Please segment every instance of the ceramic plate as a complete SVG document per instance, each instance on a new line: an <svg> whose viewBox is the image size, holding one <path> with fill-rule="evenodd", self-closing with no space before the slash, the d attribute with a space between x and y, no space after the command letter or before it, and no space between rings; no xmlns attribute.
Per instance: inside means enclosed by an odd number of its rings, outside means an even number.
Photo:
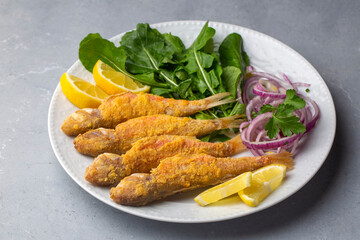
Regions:
<svg viewBox="0 0 360 240"><path fill-rule="evenodd" d="M64 97L59 84L53 95L49 110L48 121L49 135L53 149L58 160L67 173L71 176L73 180L89 193L103 202L115 208L131 214L151 219L170 222L195 223L220 221L239 217L263 210L289 197L306 184L317 172L325 160L331 148L334 138L336 125L335 110L331 94L323 79L310 63L295 51L278 40L253 30L238 26L222 23L210 22L210 26L216 29L215 42L215 47L219 46L220 42L229 34L235 32L241 34L244 40L244 47L250 58L252 64L256 69L275 74L285 73L295 82L305 82L311 84L309 96L318 103L321 113L321 117L316 126L303 143L300 152L295 159L295 169L289 173L283 184L257 207L253 208L247 206L236 196L224 200L219 203L205 207L201 207L192 199L203 189L175 195L143 207L133 207L118 205L109 198L109 189L93 186L84 179L84 172L87 166L91 164L92 158L77 153L73 146L73 138L65 135L60 128L64 119L70 114L78 109ZM201 21L177 21L151 25L162 33L169 32L180 37L184 43L188 47L197 36L205 22ZM71 74L88 80L93 81L92 75L77 60L68 71ZM118 44L123 34L119 34L110 40ZM250 155L250 151L239 155Z"/></svg>

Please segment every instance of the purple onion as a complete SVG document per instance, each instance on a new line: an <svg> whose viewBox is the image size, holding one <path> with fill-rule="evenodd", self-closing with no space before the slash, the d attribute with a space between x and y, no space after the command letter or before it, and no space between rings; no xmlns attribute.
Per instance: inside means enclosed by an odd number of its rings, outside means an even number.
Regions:
<svg viewBox="0 0 360 240"><path fill-rule="evenodd" d="M282 136L282 134L278 134L274 139L270 139L267 135L267 131L264 129L265 125L272 116L272 112L264 113L252 119L253 112L258 112L263 104L269 104L275 107L282 103L286 97L286 89L293 89L298 93L298 87L309 87L310 84L298 82L292 83L286 74L282 74L283 80L271 74L260 72L256 72L253 67L247 69L248 72L251 72L251 77L249 77L245 83L241 96L243 103L247 104L246 110L246 114L248 121L241 124L240 129L241 137L244 144L254 155L263 155L268 151L280 152L284 150L291 152L293 154L297 154L297 149L301 139L305 134L313 129L320 116L320 111L318 105L311 99L302 95L298 95L305 100L306 106L299 110L294 111L294 113L306 127L306 132L289 136Z"/></svg>
<svg viewBox="0 0 360 240"><path fill-rule="evenodd" d="M258 142L254 141L249 141L246 139L244 140L243 138L243 143L247 148L252 149L259 150L257 149L267 150L274 149L280 147L284 147L284 146L293 142L301 136L295 134L289 137L285 137L273 140L267 141Z"/></svg>

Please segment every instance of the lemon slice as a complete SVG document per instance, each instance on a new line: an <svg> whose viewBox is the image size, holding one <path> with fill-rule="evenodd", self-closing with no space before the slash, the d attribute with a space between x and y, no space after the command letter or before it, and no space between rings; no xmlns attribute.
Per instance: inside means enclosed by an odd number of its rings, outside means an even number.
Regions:
<svg viewBox="0 0 360 240"><path fill-rule="evenodd" d="M251 186L243 190L238 193L240 197L248 206L255 207L263 200L282 183L282 181L286 174L286 166L281 164L272 164L267 166L266 166L257 170L252 173L252 181Z"/></svg>
<svg viewBox="0 0 360 240"><path fill-rule="evenodd" d="M71 75L65 72L60 79L60 83L62 90L64 94L68 99L71 103L80 108L97 108L101 103L104 99L108 97L108 94L98 87L93 84L82 79Z"/></svg>
<svg viewBox="0 0 360 240"><path fill-rule="evenodd" d="M151 86L144 85L138 82L133 80L122 73L115 70L108 65L99 60L96 64L93 69L93 76L97 85L107 93L110 95L128 91L136 93L145 92L149 92Z"/></svg>
<svg viewBox="0 0 360 240"><path fill-rule="evenodd" d="M224 183L218 185L205 191L200 194L194 199L196 202L202 206L208 205L208 204L212 203L236 193L245 188L250 186L251 182L251 176L252 176L251 172L246 172Z"/></svg>

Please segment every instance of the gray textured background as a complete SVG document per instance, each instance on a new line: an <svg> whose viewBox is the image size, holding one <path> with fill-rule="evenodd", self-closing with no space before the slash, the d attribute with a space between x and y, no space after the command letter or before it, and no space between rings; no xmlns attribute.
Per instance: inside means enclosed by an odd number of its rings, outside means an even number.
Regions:
<svg viewBox="0 0 360 240"><path fill-rule="evenodd" d="M1 0L0 7L0 173L0 239L206 239L359 239L360 204L359 123L360 117L359 98L360 52L360 1L355 0L349 1L205 1L131 1L29 1ZM50 99L62 73L76 60L79 41L90 32L99 32L105 37L110 37L133 28L140 22L154 23L175 20L209 20L229 23L251 28L277 38L296 50L312 63L322 76L331 90L336 106L338 122L334 145L325 163L316 176L301 190L286 200L264 211L245 217L218 223L196 224L178 224L158 222L140 218L114 209L97 200L79 187L63 170L52 151L47 133L47 116Z"/></svg>

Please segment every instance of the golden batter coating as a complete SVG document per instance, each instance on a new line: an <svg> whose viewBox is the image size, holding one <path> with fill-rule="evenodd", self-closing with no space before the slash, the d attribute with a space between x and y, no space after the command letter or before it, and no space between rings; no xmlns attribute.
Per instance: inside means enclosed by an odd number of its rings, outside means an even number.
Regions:
<svg viewBox="0 0 360 240"><path fill-rule="evenodd" d="M209 120L197 120L184 117L175 117L167 115L152 115L131 119L118 125L115 130L109 129L102 129L91 130L83 134L77 136L74 141L75 147L77 151L83 154L93 156L97 156L105 152L112 153L122 154L129 150L136 141L145 137L165 135L198 136L202 136L210 133L216 130L239 127L242 120L237 118L242 117L242 115L237 115L225 118Z"/></svg>
<svg viewBox="0 0 360 240"><path fill-rule="evenodd" d="M122 168L123 164L123 157L120 155L109 153L105 153L98 156L90 166L88 166L85 172L85 179L90 182L97 185L102 186L109 186L120 182L122 174L124 174L124 170L126 173L126 169Z"/></svg>
<svg viewBox="0 0 360 240"><path fill-rule="evenodd" d="M109 128L114 128L118 124L133 118L150 115L163 114L174 116L188 116L197 112L234 101L233 99L222 99L230 95L230 93L220 93L205 99L192 101L182 100L177 100L170 98L164 98L160 96L144 93L135 94L130 92L113 95L105 99L98 109L82 109L75 112L66 118L61 128L66 135L75 136L79 134L84 133L89 130L102 127Z"/></svg>
<svg viewBox="0 0 360 240"><path fill-rule="evenodd" d="M247 171L252 171L267 165L274 163L278 163L285 164L290 170L293 166L292 155L286 151L281 153L265 155L258 157L224 158L217 158L206 154L178 155L162 160L158 166L152 170L150 174L144 173L137 173L127 177L120 181L118 185L110 190L110 196L115 202L125 205L140 206L176 193L201 187L218 184Z"/></svg>
<svg viewBox="0 0 360 240"><path fill-rule="evenodd" d="M203 153L218 157L226 157L231 156L246 150L239 135L226 142L219 142L215 143L207 142L202 142L194 137L186 136L163 135L163 136L146 137L135 142L131 149L121 156L116 154L106 153L99 155L85 171L85 179L93 184L105 186L111 185L119 183L121 179L133 173L149 173L152 168L156 168L162 159L173 156L180 153L185 154Z"/></svg>

